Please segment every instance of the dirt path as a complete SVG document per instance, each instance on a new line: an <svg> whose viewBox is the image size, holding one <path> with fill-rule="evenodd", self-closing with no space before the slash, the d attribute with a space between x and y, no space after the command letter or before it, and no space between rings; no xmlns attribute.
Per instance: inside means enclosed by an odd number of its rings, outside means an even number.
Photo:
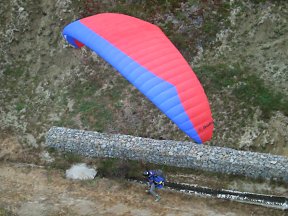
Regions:
<svg viewBox="0 0 288 216"><path fill-rule="evenodd" d="M144 185L97 178L92 181L86 181L80 182L67 180L63 177L64 173L56 170L49 170L39 167L30 167L12 164L0 163L0 207L22 216L57 215L182 215L220 215L225 215L230 216L237 215L284 215L285 212L269 209L263 207L248 205L220 200L203 198L192 196L187 196L173 192L167 191L161 191L162 199L159 203L154 202L152 198L144 193Z"/></svg>

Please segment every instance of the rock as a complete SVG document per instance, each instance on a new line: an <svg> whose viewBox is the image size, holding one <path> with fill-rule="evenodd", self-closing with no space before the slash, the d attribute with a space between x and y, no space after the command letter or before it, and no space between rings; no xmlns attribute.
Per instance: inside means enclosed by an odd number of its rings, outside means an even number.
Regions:
<svg viewBox="0 0 288 216"><path fill-rule="evenodd" d="M18 10L20 13L24 11L25 9L22 7L21 6Z"/></svg>
<svg viewBox="0 0 288 216"><path fill-rule="evenodd" d="M55 159L49 155L49 152L45 151L43 151L40 155L41 159L46 162L50 163L54 161Z"/></svg>
<svg viewBox="0 0 288 216"><path fill-rule="evenodd" d="M104 157L123 158L133 160L142 160L150 163L163 164L179 167L195 168L201 170L248 176L253 178L282 179L286 182L288 171L288 161L287 157L246 151L239 151L229 148L208 146L204 148L203 146L188 142L155 140L147 138L134 137L123 135L112 135L109 142L109 134L102 134L95 132L63 128L52 127L49 131L46 138L46 146L55 147L63 151L68 151L85 156L94 157ZM101 136L106 138L101 140ZM92 142L92 140L97 140L97 142ZM105 144L105 148L101 147Z"/></svg>
<svg viewBox="0 0 288 216"><path fill-rule="evenodd" d="M203 152L200 152L196 154L199 156L200 158L203 154Z"/></svg>
<svg viewBox="0 0 288 216"><path fill-rule="evenodd" d="M32 134L29 133L25 135L24 138L24 139L27 144L27 145L31 146L36 147L38 146L37 142L35 138Z"/></svg>
<svg viewBox="0 0 288 216"><path fill-rule="evenodd" d="M96 170L92 168L88 168L86 164L85 163L81 163L79 164L73 165L70 169L66 170L66 178L76 180L83 180L94 179L97 173L97 171Z"/></svg>

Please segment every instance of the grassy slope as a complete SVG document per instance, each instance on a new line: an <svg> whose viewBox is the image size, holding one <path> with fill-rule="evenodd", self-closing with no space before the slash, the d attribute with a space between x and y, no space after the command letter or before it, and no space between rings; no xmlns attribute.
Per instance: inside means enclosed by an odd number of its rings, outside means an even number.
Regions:
<svg viewBox="0 0 288 216"><path fill-rule="evenodd" d="M67 46L60 33L65 25L78 18L100 12L121 12L145 19L160 26L189 62L203 84L211 105L216 126L213 140L207 144L288 155L287 112L287 91L284 87L287 83L286 66L287 28L284 18L288 7L285 1L271 4L267 1L256 3L251 2L231 5L221 1L215 3L206 1L136 1L123 1L100 3L96 1L56 1L39 1L29 0L24 2L20 1L5 2L0 8L0 58L0 159L12 161L48 165L41 158L45 133L53 125L115 133L120 133L159 139L189 140L184 134L109 65L87 49L77 50ZM277 185L252 181L247 183L245 179L188 170L181 170L169 167L161 167L169 174L177 174L170 179L222 188L268 193L277 191ZM118 176L120 171L128 169L128 175L139 174L143 166L125 161L102 160L97 164L100 170L109 177ZM74 155L51 153L57 159L48 168L65 170L73 163L85 160ZM93 160L86 163L97 163Z"/></svg>
<svg viewBox="0 0 288 216"><path fill-rule="evenodd" d="M284 18L287 11L287 2L272 3L268 1L231 4L227 1L212 2L211 1L138 1L137 3L125 1L99 3L95 1L50 2L7 2L1 9L1 22L4 27L1 33L2 57L0 78L1 102L1 136L6 137L11 131L23 145L38 146L43 143L46 131L53 125L115 133L121 133L161 139L189 140L183 133L131 85L103 60L92 54L88 49L76 50L67 46L60 33L64 26L74 19L101 12L118 12L136 16L159 25L185 57L190 62L203 85L210 101L216 126L213 140L207 144L282 154L287 154L287 92L284 87L287 83L285 49L287 27Z"/></svg>

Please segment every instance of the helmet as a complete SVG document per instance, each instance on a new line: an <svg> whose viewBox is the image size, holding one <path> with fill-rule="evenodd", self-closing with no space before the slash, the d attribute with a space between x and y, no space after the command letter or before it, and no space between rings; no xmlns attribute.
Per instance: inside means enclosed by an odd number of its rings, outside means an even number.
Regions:
<svg viewBox="0 0 288 216"><path fill-rule="evenodd" d="M149 171L144 171L143 174L145 176L149 176L150 172L149 174Z"/></svg>

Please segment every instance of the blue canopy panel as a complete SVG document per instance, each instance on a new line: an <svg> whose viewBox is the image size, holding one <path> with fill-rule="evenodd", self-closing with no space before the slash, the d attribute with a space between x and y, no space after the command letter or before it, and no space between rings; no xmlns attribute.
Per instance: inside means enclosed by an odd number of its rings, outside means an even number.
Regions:
<svg viewBox="0 0 288 216"><path fill-rule="evenodd" d="M72 45L77 48L84 44L91 49L114 67L131 83L139 90L163 112L183 131L197 143L202 143L202 142L184 109L183 105L182 105L175 86L168 82L160 78L139 64L127 55L112 44L87 27L79 21L76 21L66 26L63 32L64 38Z"/></svg>

